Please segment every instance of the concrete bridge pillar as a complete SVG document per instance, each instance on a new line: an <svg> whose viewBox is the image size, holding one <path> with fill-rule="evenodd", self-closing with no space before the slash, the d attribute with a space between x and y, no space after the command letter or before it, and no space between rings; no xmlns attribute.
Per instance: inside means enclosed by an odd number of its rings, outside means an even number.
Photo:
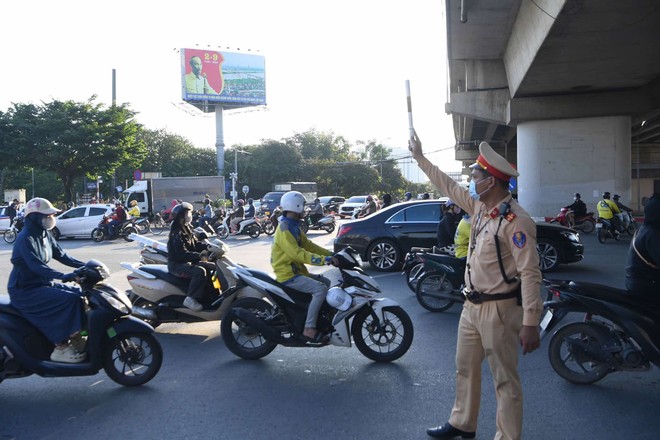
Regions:
<svg viewBox="0 0 660 440"><path fill-rule="evenodd" d="M595 210L597 202L605 191L620 195L622 203L631 207L631 119L626 116L604 117L521 122L517 128L517 161L520 175L518 182L518 197L521 204L533 217L555 216L561 207L572 203L574 192L580 193L589 211Z"/></svg>

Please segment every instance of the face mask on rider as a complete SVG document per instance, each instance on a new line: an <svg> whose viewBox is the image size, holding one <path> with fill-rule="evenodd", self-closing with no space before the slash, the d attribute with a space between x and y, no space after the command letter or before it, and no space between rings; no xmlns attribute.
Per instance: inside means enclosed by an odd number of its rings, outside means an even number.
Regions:
<svg viewBox="0 0 660 440"><path fill-rule="evenodd" d="M44 230L51 230L55 227L56 223L56 218L53 216L47 216L42 219L42 226Z"/></svg>
<svg viewBox="0 0 660 440"><path fill-rule="evenodd" d="M473 178L470 182L469 185L469 193L470 195L473 199L478 201L483 194L487 192L487 191L491 189L489 188L484 191L480 193L477 192L477 185L487 179L488 177L478 182Z"/></svg>
<svg viewBox="0 0 660 440"><path fill-rule="evenodd" d="M185 223L191 223L192 221L192 213L188 211L187 210L184 217Z"/></svg>

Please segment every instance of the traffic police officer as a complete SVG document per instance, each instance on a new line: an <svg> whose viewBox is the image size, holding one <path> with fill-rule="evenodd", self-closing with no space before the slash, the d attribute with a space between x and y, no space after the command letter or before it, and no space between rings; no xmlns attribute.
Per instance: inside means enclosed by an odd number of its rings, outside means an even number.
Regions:
<svg viewBox="0 0 660 440"><path fill-rule="evenodd" d="M509 178L520 174L485 142L480 143L478 161L472 166L470 190L466 191L457 183L435 166L423 155L421 142L415 133L409 144L413 156L432 183L472 217L472 226L465 274L466 298L459 322L456 357L456 397L449 421L443 425L426 430L429 436L442 439L475 437L480 402L481 382L481 366L485 357L488 361L496 389L497 409L495 439L520 439L522 428L522 388L517 370L519 342L525 355L540 346L538 326L543 305L540 295L541 275L536 247L536 226L530 216L513 198L508 189Z"/></svg>

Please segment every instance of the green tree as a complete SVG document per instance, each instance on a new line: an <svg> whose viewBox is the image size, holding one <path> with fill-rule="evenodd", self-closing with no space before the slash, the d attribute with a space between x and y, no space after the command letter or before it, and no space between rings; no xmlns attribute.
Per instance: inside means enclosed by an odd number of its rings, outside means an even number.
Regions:
<svg viewBox="0 0 660 440"><path fill-rule="evenodd" d="M136 138L141 126L134 121L135 113L125 105L104 108L101 104L93 103L97 97L93 96L86 102L62 101L55 100L38 106L33 104L14 104L4 115L2 148L5 153L9 151L13 152L14 162L29 168L51 171L57 175L63 185L65 202L73 200L74 179L86 176L95 176L114 171L121 164L139 164L146 153L144 144Z"/></svg>

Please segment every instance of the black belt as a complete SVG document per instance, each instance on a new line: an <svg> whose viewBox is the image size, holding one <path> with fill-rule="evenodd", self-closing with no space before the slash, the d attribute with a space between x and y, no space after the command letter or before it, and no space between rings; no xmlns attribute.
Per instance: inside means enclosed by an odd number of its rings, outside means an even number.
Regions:
<svg viewBox="0 0 660 440"><path fill-rule="evenodd" d="M480 304L483 302L494 301L515 298L521 298L521 292L520 288L519 288L511 292L505 293L486 294L476 291L470 291L466 289L463 290L463 294L466 299L471 302L475 304Z"/></svg>

